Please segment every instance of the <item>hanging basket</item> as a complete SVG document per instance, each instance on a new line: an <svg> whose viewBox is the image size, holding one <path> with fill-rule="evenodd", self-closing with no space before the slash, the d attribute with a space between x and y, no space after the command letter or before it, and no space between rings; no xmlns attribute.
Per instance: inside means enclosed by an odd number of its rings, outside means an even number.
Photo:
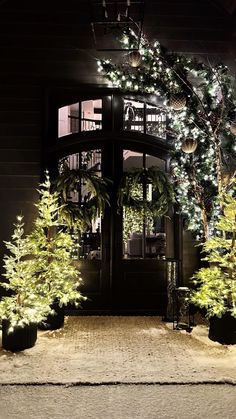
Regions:
<svg viewBox="0 0 236 419"><path fill-rule="evenodd" d="M169 102L169 107L177 111L181 110L185 107L186 103L186 98L184 94L180 93L176 94L172 94L170 97Z"/></svg>
<svg viewBox="0 0 236 419"><path fill-rule="evenodd" d="M135 68L139 66L141 63L142 59L141 55L139 51L131 51L128 55L128 59L130 66Z"/></svg>
<svg viewBox="0 0 236 419"><path fill-rule="evenodd" d="M9 320L3 318L2 323L2 345L4 349L14 352L21 351L32 347L35 345L37 338L37 324L33 323L22 325L24 326L15 326L13 330L9 332L9 328L11 327Z"/></svg>
<svg viewBox="0 0 236 419"><path fill-rule="evenodd" d="M191 138L188 138L183 141L181 148L183 152L189 154L195 152L196 149L198 144L196 140Z"/></svg>

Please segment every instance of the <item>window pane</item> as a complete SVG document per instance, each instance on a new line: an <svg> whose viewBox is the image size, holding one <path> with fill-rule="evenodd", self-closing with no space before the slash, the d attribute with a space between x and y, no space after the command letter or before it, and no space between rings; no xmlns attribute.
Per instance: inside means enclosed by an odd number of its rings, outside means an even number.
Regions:
<svg viewBox="0 0 236 419"><path fill-rule="evenodd" d="M79 103L76 103L63 107L58 110L58 137L62 137L73 133L77 133L79 130Z"/></svg>
<svg viewBox="0 0 236 419"><path fill-rule="evenodd" d="M165 171L165 160L159 158L151 155L146 155L145 160L145 167L148 168L157 168L163 170L161 171Z"/></svg>
<svg viewBox="0 0 236 419"><path fill-rule="evenodd" d="M99 213L96 218L92 221L91 225L85 226L82 230L74 229L72 233L76 243L75 247L72 252L73 257L77 259L101 259L101 217ZM101 149L96 150L91 150L73 154L64 158L59 161L59 172L61 173L65 165L72 169L78 169L91 170L95 171L96 175L101 176ZM83 178L76 184L76 190L71 190L66 200L74 205L82 207L87 204L92 197L91 190L88 183Z"/></svg>
<svg viewBox="0 0 236 419"><path fill-rule="evenodd" d="M143 216L130 206L123 206L123 258L142 258L143 252L142 246L143 226ZM140 153L129 150L123 150L123 172L131 172L136 169L143 169L143 153ZM142 200L143 198L143 187L141 183L132 188L132 198Z"/></svg>
<svg viewBox="0 0 236 419"><path fill-rule="evenodd" d="M152 135L156 136L163 139L166 139L166 114L163 110L162 108L159 108L153 105L151 105L147 104L146 109L146 133Z"/></svg>
<svg viewBox="0 0 236 419"><path fill-rule="evenodd" d="M96 100L89 100L81 102L81 131L85 131L100 130L102 129L102 101L103 100L100 99Z"/></svg>
<svg viewBox="0 0 236 419"><path fill-rule="evenodd" d="M144 104L143 102L135 101L128 99L124 99L124 130L129 130L133 131L144 132Z"/></svg>
<svg viewBox="0 0 236 419"><path fill-rule="evenodd" d="M145 256L149 258L161 258L165 257L166 238L165 229L164 217L155 217L151 211L147 211L146 215L145 224ZM154 156L150 155L145 155L145 167L148 169L159 169L165 172L165 161ZM158 191L154 188L152 184L146 184L147 189L146 196L148 201L152 204L158 203Z"/></svg>

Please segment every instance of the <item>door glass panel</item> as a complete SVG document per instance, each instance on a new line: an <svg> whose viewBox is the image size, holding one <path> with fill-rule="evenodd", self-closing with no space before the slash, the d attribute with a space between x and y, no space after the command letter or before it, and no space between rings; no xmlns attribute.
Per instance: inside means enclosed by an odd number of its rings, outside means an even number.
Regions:
<svg viewBox="0 0 236 419"><path fill-rule="evenodd" d="M146 109L146 133L152 135L156 136L160 138L166 139L166 114L162 109L157 107L153 105L147 104Z"/></svg>
<svg viewBox="0 0 236 419"><path fill-rule="evenodd" d="M85 226L82 230L74 229L72 233L76 243L75 249L73 249L73 257L77 259L101 259L101 216L99 213L91 224ZM91 150L78 153L72 154L60 160L59 165L59 171L62 172L65 165L71 169L76 169L93 170L96 175L100 177L101 175L101 150L97 149L98 150ZM82 207L93 197L88 182L83 179L83 176L76 186L76 190L72 190L66 200Z"/></svg>
<svg viewBox="0 0 236 419"><path fill-rule="evenodd" d="M62 137L71 134L79 132L79 103L75 103L63 107L58 110L58 137Z"/></svg>
<svg viewBox="0 0 236 419"><path fill-rule="evenodd" d="M146 209L142 208L137 209L132 205L123 205L123 258L127 259L154 258L165 258L166 239L164 217L155 217L151 209L151 204L155 201L157 193L151 183L145 184L145 181L140 176L140 181L133 185L132 180L129 180L131 188L131 198L140 202L147 201ZM165 161L153 156L128 150L123 150L123 173L132 173L145 169L165 169Z"/></svg>
<svg viewBox="0 0 236 419"><path fill-rule="evenodd" d="M102 129L102 101L103 100L100 99L96 100L89 100L81 102L81 131L85 131L100 130Z"/></svg>
<svg viewBox="0 0 236 419"><path fill-rule="evenodd" d="M142 102L132 100L128 99L124 99L124 130L129 130L133 131L144 132L144 103Z"/></svg>

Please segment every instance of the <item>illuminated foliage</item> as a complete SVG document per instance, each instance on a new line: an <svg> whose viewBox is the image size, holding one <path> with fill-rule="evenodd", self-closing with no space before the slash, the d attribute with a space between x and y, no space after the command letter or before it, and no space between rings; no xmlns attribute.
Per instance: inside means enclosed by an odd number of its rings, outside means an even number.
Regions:
<svg viewBox="0 0 236 419"><path fill-rule="evenodd" d="M115 64L108 60L98 60L98 71L102 73L112 86L127 92L147 93L155 94L162 105L163 111L167 114L169 122L167 133L174 149L172 154L171 171L174 179L176 195L182 211L188 222L188 228L192 230L197 238L205 240L213 233L213 226L221 211L219 200L221 193L230 188L236 167L236 148L234 124L236 116L235 80L230 74L227 66L221 64L213 65L181 55L170 53L157 42L152 44L142 37L140 43L141 64L135 69L131 68L129 63ZM121 42L125 48L137 48L137 38L133 31L124 34ZM190 138L198 143L196 149L193 153L185 153L182 148L184 143Z"/></svg>

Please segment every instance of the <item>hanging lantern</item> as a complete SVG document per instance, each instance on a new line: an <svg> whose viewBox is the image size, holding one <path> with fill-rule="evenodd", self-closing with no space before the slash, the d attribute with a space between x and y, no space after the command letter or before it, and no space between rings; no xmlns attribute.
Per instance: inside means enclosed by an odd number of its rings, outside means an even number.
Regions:
<svg viewBox="0 0 236 419"><path fill-rule="evenodd" d="M236 120L232 122L230 128L231 133L234 135L236 135Z"/></svg>
<svg viewBox="0 0 236 419"><path fill-rule="evenodd" d="M178 94L173 94L170 96L169 103L169 107L175 110L179 110L183 109L186 104L186 99L185 95L181 93L176 93Z"/></svg>
<svg viewBox="0 0 236 419"><path fill-rule="evenodd" d="M141 62L142 58L140 52L138 51L131 51L128 55L128 59L130 66L134 67L135 68L139 66Z"/></svg>
<svg viewBox="0 0 236 419"><path fill-rule="evenodd" d="M191 138L186 138L183 142L181 147L182 151L188 154L193 153L196 149L198 144L196 140Z"/></svg>

